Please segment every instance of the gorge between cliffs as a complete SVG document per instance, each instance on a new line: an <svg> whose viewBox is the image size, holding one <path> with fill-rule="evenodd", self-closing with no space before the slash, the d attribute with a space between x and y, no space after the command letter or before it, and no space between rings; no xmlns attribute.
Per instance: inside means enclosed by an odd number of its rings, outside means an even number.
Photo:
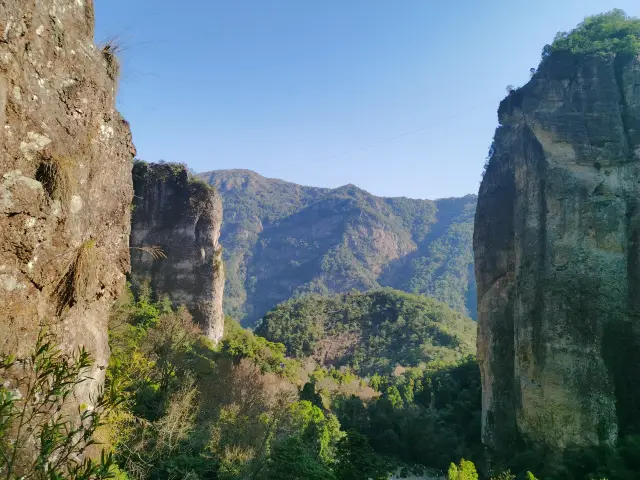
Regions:
<svg viewBox="0 0 640 480"><path fill-rule="evenodd" d="M497 110L498 123L477 194L431 200L373 194L351 183L333 188L301 185L233 166L216 153L198 174L185 163L143 160L133 144L160 123L143 130L118 112L146 99L117 94L127 83L126 47L117 36L97 43L94 0L0 0L0 478L17 480L636 480L640 474L640 20L619 10L588 17L573 30L556 34L522 87L509 87ZM200 139L195 121L185 114L173 127L177 139L184 121L195 146ZM225 110L224 121L250 124L247 112ZM424 131L425 127L363 146L363 151ZM377 172L372 163L364 173L392 178L393 161ZM303 64L280 58L291 76ZM291 87L285 94L302 101Z"/></svg>

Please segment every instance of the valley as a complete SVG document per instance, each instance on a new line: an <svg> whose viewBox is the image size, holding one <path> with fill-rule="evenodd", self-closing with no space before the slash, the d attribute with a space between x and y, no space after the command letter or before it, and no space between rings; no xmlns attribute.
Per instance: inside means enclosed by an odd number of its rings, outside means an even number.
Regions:
<svg viewBox="0 0 640 480"><path fill-rule="evenodd" d="M196 173L188 163L143 161L133 142L145 132L121 117L118 90L127 89L126 49L116 37L96 43L96 4L91 0L0 0L0 311L0 477L9 480L630 480L640 479L640 389L636 381L640 363L640 19L617 9L587 17L573 29L550 38L523 86L509 86L497 109L498 122L477 194L431 200L376 196L351 183L337 188L312 187L265 177L246 169L217 169ZM321 56L234 57L232 70L200 75L186 51L176 55L171 70L212 84L226 78L225 88L212 104L205 95L179 104L188 108L171 127L178 139L185 124L190 138L179 147L186 152L201 139L198 106L218 119L217 129L241 123L243 144L245 124L268 130L305 99L301 89L313 81L286 84L300 68L311 73ZM260 84L260 101L248 111L231 109L223 102L242 78L266 82L271 66L282 68L278 82ZM239 22L253 11L224 18L241 23L221 30L232 37L239 30L291 34L278 16L260 15L260 26ZM311 130L330 127L324 116L331 108L323 104L306 117ZM386 50L369 37L375 47L365 47L355 72ZM376 174L382 187L402 160L390 157ZM194 90L172 86L161 90L165 104L176 107L175 90L187 98ZM167 146L161 134L166 119L147 118L155 142ZM438 169L448 160L426 158L426 151L447 146L444 134L441 143L419 151L421 159ZM288 54L322 36L311 28L305 42L287 40ZM366 145L364 151L427 129L423 127ZM177 43L189 32L171 18ZM256 51L272 37L265 34L249 42ZM259 117L278 91L281 96L265 118ZM294 10L297 21L323 20ZM396 36L411 29L412 10ZM397 78L395 50L388 75ZM212 49L213 65L227 53ZM206 168L218 168L227 161L212 159ZM310 90L314 98L323 92L322 82ZM299 140L283 127L291 147ZM244 61L255 70L240 75ZM220 32L207 24L206 37Z"/></svg>
<svg viewBox="0 0 640 480"><path fill-rule="evenodd" d="M225 207L221 235L227 272L225 312L247 325L252 325L277 304L294 296L306 293L326 294L347 292L353 289L364 291L384 286L430 296L446 303L458 311L475 318L475 281L472 264L472 228L476 199L475 195L434 201L376 197L352 184L332 190L297 185L279 180L264 178L252 171L210 171L199 175L219 192Z"/></svg>

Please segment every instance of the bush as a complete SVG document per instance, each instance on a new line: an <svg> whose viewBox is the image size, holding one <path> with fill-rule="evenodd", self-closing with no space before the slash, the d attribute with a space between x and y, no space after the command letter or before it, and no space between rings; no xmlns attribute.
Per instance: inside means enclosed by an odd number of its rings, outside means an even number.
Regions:
<svg viewBox="0 0 640 480"><path fill-rule="evenodd" d="M91 365L90 355L82 348L73 355L65 355L54 346L52 336L42 332L38 338L32 354L26 359L18 360L12 357L0 357L0 473L6 480L21 479L104 479L114 477L112 456L103 453L97 462L83 456L90 446L95 445L94 434L103 423L103 415L111 397L100 394L91 405L79 405L75 414L71 399L77 387L89 380L86 371Z"/></svg>
<svg viewBox="0 0 640 480"><path fill-rule="evenodd" d="M556 52L565 52L573 54L596 54L600 55L621 54L634 55L640 53L640 19L628 16L625 12L619 9L615 9L609 12L588 17L574 29L569 32L559 32L551 45L546 46L543 50L543 59Z"/></svg>

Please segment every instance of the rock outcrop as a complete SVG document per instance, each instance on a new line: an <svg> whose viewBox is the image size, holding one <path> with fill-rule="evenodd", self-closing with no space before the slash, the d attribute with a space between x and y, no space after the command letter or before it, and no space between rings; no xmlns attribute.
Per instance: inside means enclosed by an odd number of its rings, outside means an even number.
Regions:
<svg viewBox="0 0 640 480"><path fill-rule="evenodd" d="M0 328L0 354L16 353L19 358L29 353L43 325L56 335L64 352L83 345L97 362L90 375L95 381L82 383L81 398L86 398L102 382L109 355L107 321L109 308L124 284L129 267L128 245L132 191L130 170L135 153L128 125L115 109L118 64L109 48L97 48L93 42L93 3L89 0L1 0L0 5Z"/></svg>
<svg viewBox="0 0 640 480"><path fill-rule="evenodd" d="M640 383L636 380L640 367L640 61L635 56L552 53L525 87L513 92L501 103L493 153L480 188L474 234L479 322L478 351L483 383L483 442L494 451L510 452L521 443L560 451L571 446L613 445L620 435L637 431L640 421Z"/></svg>
<svg viewBox="0 0 640 480"><path fill-rule="evenodd" d="M176 305L185 305L210 339L216 342L222 338L224 326L222 306L225 277L222 259L222 248L218 242L222 220L222 203L214 189L198 179L189 176L184 164L151 164L136 162L133 172L135 194L131 236L132 256L132 282L135 289L147 283L158 298L167 297ZM157 246L162 252L160 257L151 250Z"/></svg>

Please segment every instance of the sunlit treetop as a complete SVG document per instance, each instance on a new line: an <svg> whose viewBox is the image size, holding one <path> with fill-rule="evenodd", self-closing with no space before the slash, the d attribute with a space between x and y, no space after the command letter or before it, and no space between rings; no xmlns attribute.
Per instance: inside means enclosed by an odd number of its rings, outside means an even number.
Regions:
<svg viewBox="0 0 640 480"><path fill-rule="evenodd" d="M640 18L628 16L623 10L615 9L609 12L588 17L575 28L569 32L559 32L554 39L553 43L544 47L542 54L543 59L554 53L564 52L574 54L599 55L623 54L636 55L640 54Z"/></svg>

